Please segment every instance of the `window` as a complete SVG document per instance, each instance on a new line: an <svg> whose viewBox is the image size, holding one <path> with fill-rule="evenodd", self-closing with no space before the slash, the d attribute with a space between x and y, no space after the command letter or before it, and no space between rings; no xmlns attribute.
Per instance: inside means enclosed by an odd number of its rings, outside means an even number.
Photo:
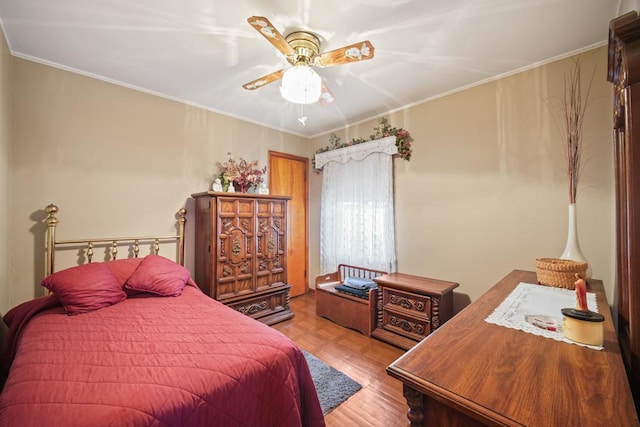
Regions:
<svg viewBox="0 0 640 427"><path fill-rule="evenodd" d="M321 242L320 252L322 273L336 271L338 264L342 263L391 272L396 270L394 213L393 198L393 174L392 155L386 152L366 152L366 157L357 160L350 156L345 162L331 161L324 163L321 204ZM395 138L391 137L390 142L395 148ZM334 151L347 150L353 147Z"/></svg>

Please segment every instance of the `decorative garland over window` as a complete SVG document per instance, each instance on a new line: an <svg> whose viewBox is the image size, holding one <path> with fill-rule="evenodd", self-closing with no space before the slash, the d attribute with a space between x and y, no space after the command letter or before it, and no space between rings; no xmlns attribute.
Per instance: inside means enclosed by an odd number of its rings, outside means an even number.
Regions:
<svg viewBox="0 0 640 427"><path fill-rule="evenodd" d="M392 136L396 136L396 145L398 149L397 154L403 159L409 161L411 157L412 153L411 143L413 139L408 131L404 129L391 126L386 118L383 117L378 120L379 126L374 127L375 134L370 135L369 139L365 139L361 138L357 139L353 138L350 142L344 143L340 143L340 138L333 133L331 134L329 139L330 145L321 148L316 151L316 154L322 153L333 150L347 147L374 140Z"/></svg>
<svg viewBox="0 0 640 427"><path fill-rule="evenodd" d="M314 166L318 172L329 162L335 162L340 164L344 164L352 160L358 161L363 159L373 153L385 153L389 155L393 155L398 154L395 135L387 137L367 141L355 145L349 146L334 150L326 151L322 153L317 153L314 158Z"/></svg>

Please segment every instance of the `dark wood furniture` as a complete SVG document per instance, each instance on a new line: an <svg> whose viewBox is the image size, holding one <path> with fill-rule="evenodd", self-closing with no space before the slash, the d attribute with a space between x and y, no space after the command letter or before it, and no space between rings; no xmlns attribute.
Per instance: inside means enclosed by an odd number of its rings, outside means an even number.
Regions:
<svg viewBox="0 0 640 427"><path fill-rule="evenodd" d="M604 350L600 351L543 337L488 323L484 320L511 292L520 282L536 283L535 272L514 270L481 297L450 320L435 333L429 336L389 366L386 372L403 382L403 391L409 405L408 418L412 426L574 426L639 426L638 420L617 341L616 334L601 280L589 280L588 291L597 293L598 307L605 318L604 329Z"/></svg>
<svg viewBox="0 0 640 427"><path fill-rule="evenodd" d="M206 192L191 195L195 200L195 281L207 295L247 315L267 324L271 324L291 318L294 314L290 309L289 286L287 282L287 197L281 196L234 193L223 193Z"/></svg>
<svg viewBox="0 0 640 427"><path fill-rule="evenodd" d="M640 128L640 104L634 101L640 97L640 18L636 11L611 20L609 34L608 80L614 84L614 149L616 188L616 236L617 240L616 287L616 299L618 335L623 357L635 397L636 407L640 409L640 172L640 132L634 130Z"/></svg>
<svg viewBox="0 0 640 427"><path fill-rule="evenodd" d="M375 307L376 303L376 290L370 290L368 299L360 298L339 292L334 288L342 283L348 277L354 277L371 279L387 273L385 272L343 264L340 264L336 272L317 277L315 281L316 297L316 315L326 318L341 326L354 329L370 338L375 323L376 313Z"/></svg>
<svg viewBox="0 0 640 427"><path fill-rule="evenodd" d="M376 327L372 333L374 337L401 348L408 350L451 318L453 311L453 289L459 286L457 283L422 277L401 273L392 273L374 278L378 285L376 310L377 314Z"/></svg>

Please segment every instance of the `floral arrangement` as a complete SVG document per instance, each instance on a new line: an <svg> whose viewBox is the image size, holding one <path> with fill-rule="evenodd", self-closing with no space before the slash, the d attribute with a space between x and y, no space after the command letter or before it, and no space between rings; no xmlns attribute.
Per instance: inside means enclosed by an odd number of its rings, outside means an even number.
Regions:
<svg viewBox="0 0 640 427"><path fill-rule="evenodd" d="M575 204L581 161L584 116L588 100L595 71L592 75L583 98L583 94L581 81L580 62L576 60L570 73L565 76L564 87L563 105L565 142L564 146L566 161L566 170L570 204Z"/></svg>
<svg viewBox="0 0 640 427"><path fill-rule="evenodd" d="M409 161L412 154L411 142L413 140L409 132L404 129L391 126L386 118L383 117L378 120L379 125L374 128L375 134L370 135L369 139L353 139L349 142L345 143L340 143L340 138L333 133L331 134L329 139L330 145L321 148L316 151L317 154L362 143L381 138L392 136L396 136L396 145L398 149L398 155L403 159Z"/></svg>
<svg viewBox="0 0 640 427"><path fill-rule="evenodd" d="M220 178L224 187L228 187L229 183L233 183L234 188L239 189L244 193L252 186L258 187L264 180L264 175L266 172L266 166L261 169L258 166L258 161L253 161L249 162L242 158L237 161L232 158L230 158L223 163L218 163L218 165L221 169Z"/></svg>

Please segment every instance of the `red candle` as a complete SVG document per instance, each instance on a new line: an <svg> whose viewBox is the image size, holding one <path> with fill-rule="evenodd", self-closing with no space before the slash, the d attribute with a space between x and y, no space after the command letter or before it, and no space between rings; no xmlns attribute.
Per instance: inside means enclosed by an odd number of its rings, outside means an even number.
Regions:
<svg viewBox="0 0 640 427"><path fill-rule="evenodd" d="M586 284L585 280L581 278L577 273L576 275L577 281L574 283L575 287L576 298L577 306L576 305L577 310L588 311L586 292Z"/></svg>

